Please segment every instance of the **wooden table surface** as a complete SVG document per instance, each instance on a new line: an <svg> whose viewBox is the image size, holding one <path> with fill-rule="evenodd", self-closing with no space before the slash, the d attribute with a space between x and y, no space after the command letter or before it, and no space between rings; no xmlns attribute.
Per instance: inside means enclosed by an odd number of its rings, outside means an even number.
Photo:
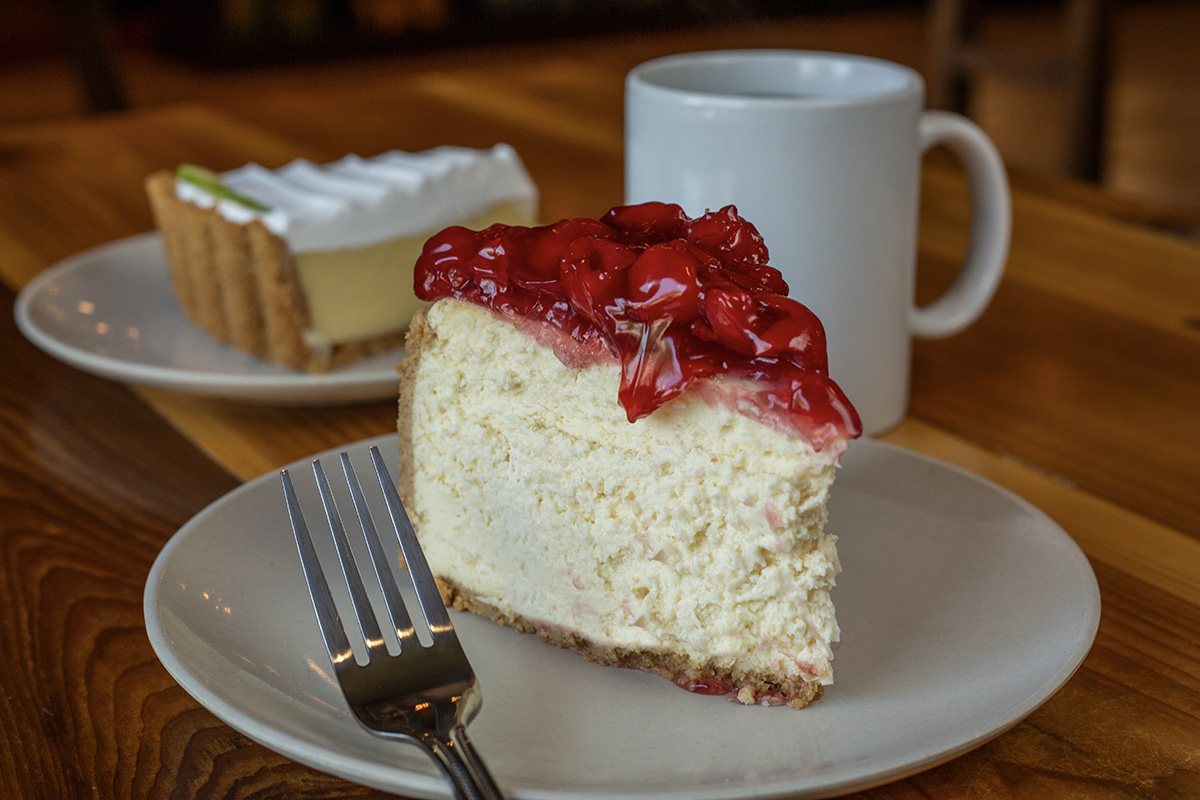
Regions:
<svg viewBox="0 0 1200 800"><path fill-rule="evenodd" d="M622 75L634 64L672 45L644 38L438 62L435 69L385 72L349 91L316 85L306 98L284 97L226 114L198 104L0 130L0 655L0 796L30 798L127 797L366 797L380 794L319 773L246 740L192 700L159 665L145 633L141 595L151 563L164 543L190 516L241 482L316 451L394 429L394 405L293 409L251 406L123 385L77 371L36 350L15 328L11 307L17 291L36 273L72 253L152 228L141 179L152 170L188 161L224 170L255 160L273 167L300 155L320 160L448 143L484 147L503 140L516 146L542 190L543 218L599 214L622 199ZM949 763L863 793L867 797L1200 798L1200 247L1155 225L1169 217L1079 185L1013 171L1014 237L1009 269L994 302L979 323L953 339L916 343L911 416L883 439L958 464L1018 493L1048 513L1080 544L1097 573L1104 608L1096 642L1080 669L1061 691L1015 728ZM935 158L924 169L919 295L926 300L944 287L963 248L968 205L962 177L951 162ZM691 45L724 45L720 37Z"/></svg>

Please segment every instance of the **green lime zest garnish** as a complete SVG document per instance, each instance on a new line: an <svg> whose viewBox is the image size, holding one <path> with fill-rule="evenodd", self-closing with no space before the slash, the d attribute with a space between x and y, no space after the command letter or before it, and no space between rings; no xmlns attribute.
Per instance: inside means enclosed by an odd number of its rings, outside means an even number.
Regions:
<svg viewBox="0 0 1200 800"><path fill-rule="evenodd" d="M190 164L183 164L178 167L175 174L177 178L192 184L217 197L232 201L258 212L268 212L271 208L253 199L237 193L227 187L216 173L206 168Z"/></svg>

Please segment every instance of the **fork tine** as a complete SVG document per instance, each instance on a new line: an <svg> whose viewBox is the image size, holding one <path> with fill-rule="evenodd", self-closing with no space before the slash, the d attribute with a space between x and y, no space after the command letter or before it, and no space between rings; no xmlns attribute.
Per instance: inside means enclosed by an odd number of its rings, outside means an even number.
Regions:
<svg viewBox="0 0 1200 800"><path fill-rule="evenodd" d="M383 593L383 599L402 652L413 643L419 646L412 621L399 590L398 583L392 568L391 561L386 554L358 479L348 454L344 452L340 454L341 462L369 552L377 581Z"/></svg>
<svg viewBox="0 0 1200 800"><path fill-rule="evenodd" d="M351 647L318 558L288 471L282 469L281 477L289 516L297 544L302 566L322 635L332 662L336 665L353 658Z"/></svg>
<svg viewBox="0 0 1200 800"><path fill-rule="evenodd" d="M344 529L339 510L320 461L315 459L312 463L315 477L327 518L332 532L345 580L349 589L355 612L356 619L368 650L368 659L372 658L375 652L381 648L386 650L386 646Z"/></svg>
<svg viewBox="0 0 1200 800"><path fill-rule="evenodd" d="M370 556L403 651L407 642L418 644L410 654L388 654L376 616L356 564L337 505L319 459L312 462L317 485L368 652L367 662L358 665L318 558L288 471L280 471L285 497L305 576L338 683L355 718L374 733L414 741L428 752L454 784L459 797L481 800L502 800L503 796L464 730L479 708L480 694L477 679L461 647L406 512L377 447L369 450L413 586L433 639L432 647L420 647L395 576L396 559L388 557L348 453L341 453L342 466Z"/></svg>
<svg viewBox="0 0 1200 800"><path fill-rule="evenodd" d="M455 635L447 610L421 548L395 485L377 447L371 446L370 452L391 518L426 621L435 640Z"/></svg>

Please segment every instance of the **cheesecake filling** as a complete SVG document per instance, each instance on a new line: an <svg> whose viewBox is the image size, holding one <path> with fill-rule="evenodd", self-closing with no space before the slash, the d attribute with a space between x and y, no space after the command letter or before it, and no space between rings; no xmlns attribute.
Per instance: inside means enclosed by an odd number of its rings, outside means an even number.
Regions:
<svg viewBox="0 0 1200 800"><path fill-rule="evenodd" d="M690 667L677 677L682 686L733 691L744 702L789 701L806 685L831 683L831 646L840 636L829 592L840 569L833 536L824 533L825 501L834 476L833 462L803 437L787 436L696 392L676 397L632 425L616 399L621 372L615 359L597 360L582 369L568 367L549 349L501 315L459 300L436 303L419 323L421 354L416 371L405 376L412 403L407 429L415 471L402 466L402 490L433 572L451 584L468 588L473 599L542 631L562 631L585 642L629 654L671 654ZM729 675L730 683L703 684L705 675Z"/></svg>
<svg viewBox="0 0 1200 800"><path fill-rule="evenodd" d="M832 645L840 637L830 593L840 569L835 537L824 532L827 500L839 455L862 428L857 413L829 375L823 327L810 310L791 297L757 230L730 206L691 219L672 203L616 207L599 219L573 219L538 227L447 228L427 241L415 270L415 294L436 304L413 320L400 384L400 489L446 600L607 664L654 671L695 692L729 695L740 702L805 706L832 682Z"/></svg>

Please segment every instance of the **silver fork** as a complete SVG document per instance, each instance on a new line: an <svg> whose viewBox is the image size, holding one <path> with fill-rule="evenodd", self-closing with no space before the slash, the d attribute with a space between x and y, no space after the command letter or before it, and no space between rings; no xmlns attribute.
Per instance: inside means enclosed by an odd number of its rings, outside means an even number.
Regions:
<svg viewBox="0 0 1200 800"><path fill-rule="evenodd" d="M390 654L350 545L337 505L319 459L313 461L313 470L367 652L366 664L358 664L317 556L288 470L280 471L288 511L316 615L336 675L352 712L363 725L378 735L416 741L431 754L464 800L503 800L502 795L464 729L479 709L481 695L474 673L464 653L392 479L376 446L369 450L416 596L433 642L423 647L405 604L350 459L343 451L340 459L400 653Z"/></svg>

